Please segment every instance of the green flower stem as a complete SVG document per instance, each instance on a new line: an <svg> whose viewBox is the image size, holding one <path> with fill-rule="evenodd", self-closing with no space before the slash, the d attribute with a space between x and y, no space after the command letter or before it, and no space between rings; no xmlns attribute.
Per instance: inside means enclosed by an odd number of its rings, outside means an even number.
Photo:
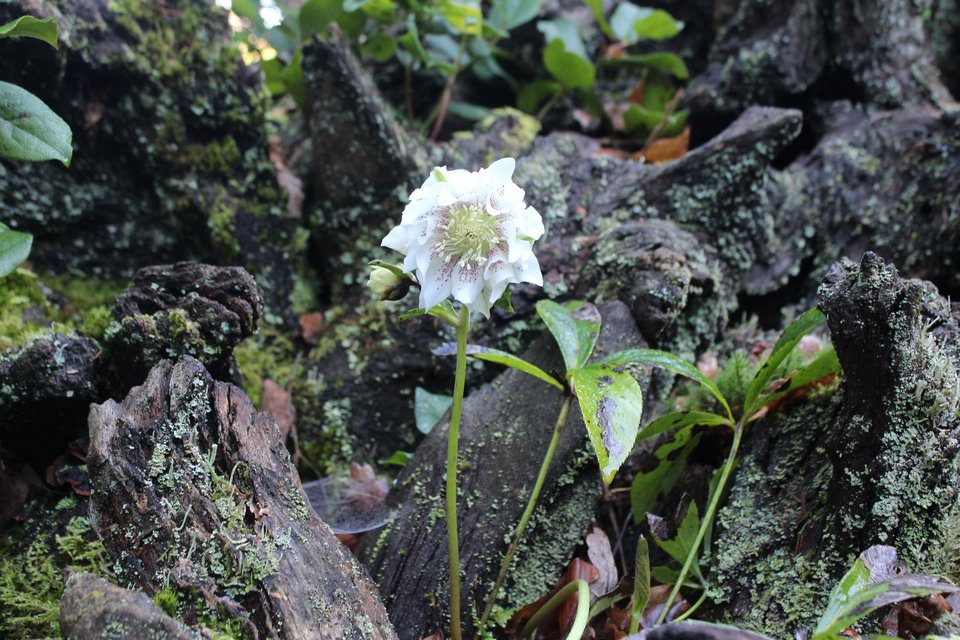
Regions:
<svg viewBox="0 0 960 640"><path fill-rule="evenodd" d="M567 584L562 588L540 608L535 613L524 627L519 636L523 638L530 637L536 630L542 620L565 602L569 596L576 592L578 597L576 615L570 630L566 636L566 640L578 640L582 635L589 620L590 598L589 587L586 581L581 578Z"/></svg>
<svg viewBox="0 0 960 640"><path fill-rule="evenodd" d="M556 421L552 437L542 463L528 502L514 533L513 538L501 565L499 573L489 596L478 626L479 631L484 629L495 604L499 590L502 586L525 529L535 508L547 474L558 444L562 430L565 425L573 396L568 394L564 399L560 412Z"/></svg>
<svg viewBox="0 0 960 640"><path fill-rule="evenodd" d="M697 609L707 600L707 595L705 587L703 592L693 606L682 614L679 615L674 621L678 622L686 619L696 612Z"/></svg>
<svg viewBox="0 0 960 640"><path fill-rule="evenodd" d="M718 508L721 497L731 474L742 438L746 420L742 419L735 429L733 442L716 489L699 528L696 538L670 594L659 615L656 624L662 624L666 617L698 554L698 551L707 531L711 524Z"/></svg>
<svg viewBox="0 0 960 640"><path fill-rule="evenodd" d="M466 376L466 348L469 329L469 311L465 305L461 305L460 316L457 328L457 349L454 393L448 431L448 441L446 475L446 512L449 564L451 635L452 640L461 640L461 616L459 544L457 518L457 472L459 431Z"/></svg>

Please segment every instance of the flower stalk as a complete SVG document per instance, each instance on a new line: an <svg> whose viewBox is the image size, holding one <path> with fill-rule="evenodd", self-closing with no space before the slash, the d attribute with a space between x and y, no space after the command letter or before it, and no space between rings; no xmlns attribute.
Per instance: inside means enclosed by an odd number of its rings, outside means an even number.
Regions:
<svg viewBox="0 0 960 640"><path fill-rule="evenodd" d="M451 634L452 640L461 640L460 587L460 573L457 504L457 471L459 434L466 375L466 348L469 329L469 311L466 305L461 305L459 322L457 328L457 349L454 393L448 432L448 440L446 474L446 513L449 563Z"/></svg>

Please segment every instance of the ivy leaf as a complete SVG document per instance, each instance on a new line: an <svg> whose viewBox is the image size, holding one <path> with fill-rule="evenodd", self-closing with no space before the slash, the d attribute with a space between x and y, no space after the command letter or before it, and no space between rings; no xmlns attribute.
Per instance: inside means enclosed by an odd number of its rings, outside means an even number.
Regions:
<svg viewBox="0 0 960 640"><path fill-rule="evenodd" d="M592 304L577 300L561 304L548 300L542 300L536 304L537 313L555 339L563 357L566 369L568 373L583 366L589 358L594 348L600 332L601 318L598 309Z"/></svg>
<svg viewBox="0 0 960 640"><path fill-rule="evenodd" d="M13 21L0 26L0 38L21 37L29 37L42 40L57 49L57 26L53 17L41 20L29 15L25 15Z"/></svg>
<svg viewBox="0 0 960 640"><path fill-rule="evenodd" d="M651 471L636 474L631 486L630 497L635 522L641 523L647 512L653 509L659 499L673 489L685 468L689 456L699 443L702 433L694 430L691 424L676 430L673 439L659 446L654 454L657 464Z"/></svg>
<svg viewBox="0 0 960 640"><path fill-rule="evenodd" d="M757 400L758 396L767 388L778 367L803 337L825 321L826 317L819 309L813 308L802 315L787 327L774 345L770 355L760 368L747 390L744 402L745 415L750 417L759 407Z"/></svg>
<svg viewBox="0 0 960 640"><path fill-rule="evenodd" d="M543 53L544 65L550 74L566 87L576 89L588 89L593 86L596 78L596 69L592 63L579 55L567 51L562 40L552 40Z"/></svg>
<svg viewBox="0 0 960 640"><path fill-rule="evenodd" d="M466 350L467 356L482 360L492 362L514 368L546 382L559 389L564 390L563 385L555 378L535 365L509 353L494 349L468 343ZM450 342L439 346L433 350L433 354L439 356L455 356L457 349L456 343Z"/></svg>
<svg viewBox="0 0 960 640"><path fill-rule="evenodd" d="M452 404L452 396L431 393L420 387L416 387L414 399L414 410L416 427L422 434L428 434L440 421Z"/></svg>
<svg viewBox="0 0 960 640"><path fill-rule="evenodd" d="M710 412L694 411L675 411L663 415L651 422L641 430L637 437L638 441L652 437L666 431L694 425L717 426L724 425L732 428L730 421L724 417Z"/></svg>
<svg viewBox="0 0 960 640"><path fill-rule="evenodd" d="M68 167L72 156L72 133L68 125L55 113L37 97L18 86L0 81L0 157L10 159L31 161L58 160Z"/></svg>
<svg viewBox="0 0 960 640"><path fill-rule="evenodd" d="M4 224L0 223L0 277L8 275L27 259L31 249L33 237L31 234L12 230Z"/></svg>
<svg viewBox="0 0 960 640"><path fill-rule="evenodd" d="M629 349L609 355L600 362L614 366L620 366L631 363L646 364L660 367L689 378L704 386L722 405L732 422L732 415L728 403L713 381L698 370L695 366L668 352L652 349Z"/></svg>
<svg viewBox="0 0 960 640"><path fill-rule="evenodd" d="M542 4L542 0L493 0L491 9L488 15L488 21L498 28L504 31L509 31L530 21L539 14Z"/></svg>
<svg viewBox="0 0 960 640"><path fill-rule="evenodd" d="M635 441L642 413L642 391L634 378L629 373L617 371L613 366L595 364L575 369L569 373L591 441L596 452L604 482L609 484L617 471L632 449Z"/></svg>

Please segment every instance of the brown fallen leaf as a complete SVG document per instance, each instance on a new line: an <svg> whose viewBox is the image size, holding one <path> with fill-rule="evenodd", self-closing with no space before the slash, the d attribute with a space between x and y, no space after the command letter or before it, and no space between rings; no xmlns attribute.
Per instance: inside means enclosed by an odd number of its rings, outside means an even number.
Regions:
<svg viewBox="0 0 960 640"><path fill-rule="evenodd" d="M576 558L570 563L562 576L551 590L535 601L526 605L514 614L506 626L505 631L511 635L516 635L536 612L565 585L577 579L583 579L590 583L598 577L598 571L589 562ZM561 616L564 608L571 603L569 599L562 606L540 624L540 629L547 638L552 632L555 636L563 627ZM576 596L572 596L573 600L573 613L568 613L564 616L569 624L576 612Z"/></svg>
<svg viewBox="0 0 960 640"><path fill-rule="evenodd" d="M931 629L938 618L953 609L945 597L939 594L933 594L928 596L912 599L898 604L884 617L882 622L884 633L889 636L895 636L903 638L917 638L925 636Z"/></svg>
<svg viewBox="0 0 960 640"><path fill-rule="evenodd" d="M672 585L658 585L650 589L650 599L641 617L640 623L642 628L649 629L655 625L666 602L672 589ZM680 615L689 609L690 605L682 596L678 596L674 601L665 619L666 623L674 620Z"/></svg>
<svg viewBox="0 0 960 640"><path fill-rule="evenodd" d="M308 312L300 315L298 322L301 330L300 335L306 343L312 346L317 344L318 338L325 328L325 320L324 315L320 312Z"/></svg>
<svg viewBox="0 0 960 640"><path fill-rule="evenodd" d="M690 126L684 128L682 133L673 137L657 139L646 146L642 152L642 156L649 162L657 163L680 159L684 157L689 150L690 134Z"/></svg>
<svg viewBox="0 0 960 640"><path fill-rule="evenodd" d="M600 598L615 590L618 582L618 572L608 536L600 527L593 525L585 538L588 558L598 572L598 578L590 584L590 592L594 598Z"/></svg>
<svg viewBox="0 0 960 640"><path fill-rule="evenodd" d="M271 414L278 426L285 441L295 423L296 417L296 411L292 401L291 394L273 380L265 378L262 383L260 410Z"/></svg>

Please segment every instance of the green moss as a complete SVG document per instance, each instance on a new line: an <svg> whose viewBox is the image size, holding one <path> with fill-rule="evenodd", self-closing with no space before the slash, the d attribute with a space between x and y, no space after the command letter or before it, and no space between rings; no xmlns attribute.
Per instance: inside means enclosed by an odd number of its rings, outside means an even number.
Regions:
<svg viewBox="0 0 960 640"><path fill-rule="evenodd" d="M0 279L0 352L6 351L24 344L33 338L50 332L50 322L57 312L48 301L35 274L21 268Z"/></svg>
<svg viewBox="0 0 960 640"><path fill-rule="evenodd" d="M26 522L8 533L0 542L0 634L11 640L46 638L59 638L59 602L65 586L64 571L67 567L89 572L102 577L110 578L104 547L94 534L86 517L80 516L72 517L62 526L60 520L65 510L32 510Z"/></svg>
<svg viewBox="0 0 960 640"><path fill-rule="evenodd" d="M164 587L155 594L153 599L156 604L168 615L175 618L178 614L179 598L177 591L169 587Z"/></svg>
<svg viewBox="0 0 960 640"><path fill-rule="evenodd" d="M293 364L297 351L291 339L276 329L266 325L256 334L246 339L235 348L234 354L242 379L242 385L244 390L256 406L260 405L263 379L268 378L283 386L289 383L293 375Z"/></svg>

